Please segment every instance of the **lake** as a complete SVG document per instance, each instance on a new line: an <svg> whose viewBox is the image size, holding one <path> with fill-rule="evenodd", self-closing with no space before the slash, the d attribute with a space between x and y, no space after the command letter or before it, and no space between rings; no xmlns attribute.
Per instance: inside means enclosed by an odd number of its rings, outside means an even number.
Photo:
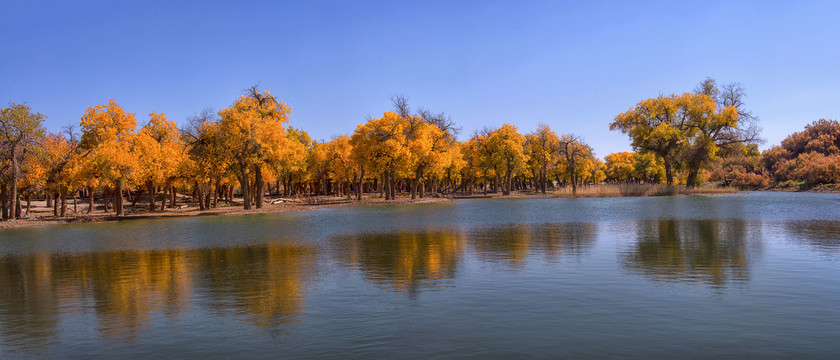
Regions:
<svg viewBox="0 0 840 360"><path fill-rule="evenodd" d="M840 194L756 192L731 195L628 198L560 199L480 199L428 204L324 209L312 212L235 216L213 216L54 226L0 230L0 358L248 358L552 358L835 358L840 351Z"/></svg>

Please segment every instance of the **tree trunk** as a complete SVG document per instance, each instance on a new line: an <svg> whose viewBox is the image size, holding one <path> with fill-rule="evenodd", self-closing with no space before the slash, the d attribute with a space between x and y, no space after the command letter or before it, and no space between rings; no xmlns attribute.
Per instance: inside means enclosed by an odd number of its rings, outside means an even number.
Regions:
<svg viewBox="0 0 840 360"><path fill-rule="evenodd" d="M385 193L386 184L386 180L387 176L386 177L386 172L383 171L382 175L381 176L381 180L379 184L378 189L380 193L380 198L382 198ZM388 199L386 195L386 200ZM389 192L388 195L390 194Z"/></svg>
<svg viewBox="0 0 840 360"><path fill-rule="evenodd" d="M58 192L54 192L53 195L54 200L53 203L53 216L58 218L59 214L59 207L60 197Z"/></svg>
<svg viewBox="0 0 840 360"><path fill-rule="evenodd" d="M259 209L263 207L264 189L264 182L262 177L261 166L257 165L256 164L255 169L256 194L255 200L256 204L256 208Z"/></svg>
<svg viewBox="0 0 840 360"><path fill-rule="evenodd" d="M67 190L64 188L62 188L60 194L61 198L60 215L62 218L66 216L66 201L67 195L66 197Z"/></svg>
<svg viewBox="0 0 840 360"><path fill-rule="evenodd" d="M92 187L88 187L88 206L87 213L89 214L93 211L94 203L94 192Z"/></svg>
<svg viewBox="0 0 840 360"><path fill-rule="evenodd" d="M213 202L212 204L214 208L216 208L218 203L219 197L222 190L221 187L220 183L220 179L218 176L215 180L215 190L213 193ZM279 190L279 185L278 186L278 192ZM279 180L278 179L278 184L279 184Z"/></svg>
<svg viewBox="0 0 840 360"><path fill-rule="evenodd" d="M26 209L25 214L28 218L29 212L30 214L31 202L31 191L29 192L27 192L26 201Z"/></svg>
<svg viewBox="0 0 840 360"><path fill-rule="evenodd" d="M16 218L19 219L21 218L22 209L21 206L21 199L19 195L16 199L15 204L15 210L14 208Z"/></svg>
<svg viewBox="0 0 840 360"><path fill-rule="evenodd" d="M20 177L20 168L17 157L16 146L12 145L10 151L11 149L11 156L13 171L13 176L11 186L11 195L10 204L12 208L10 212L11 218L13 220L19 218L19 215L16 208L18 203L18 181Z"/></svg>
<svg viewBox="0 0 840 360"><path fill-rule="evenodd" d="M248 190L249 180L247 170L247 166L240 166L241 167L239 179L243 198L244 210L249 210L251 209L249 189Z"/></svg>
<svg viewBox="0 0 840 360"><path fill-rule="evenodd" d="M697 185L697 183L701 161L697 160L692 160L687 163L688 168L688 172L686 180L686 188L695 188Z"/></svg>
<svg viewBox="0 0 840 360"><path fill-rule="evenodd" d="M359 179L359 185L357 190L358 192L357 200L361 201L362 199L363 194L364 190L363 185L365 170L362 166L361 171L361 173Z"/></svg>
<svg viewBox="0 0 840 360"><path fill-rule="evenodd" d="M416 199L418 191L417 187L418 187L419 184L418 177L417 173L415 173L415 177L411 181L410 187L411 187L410 191L410 195L412 200Z"/></svg>
<svg viewBox="0 0 840 360"><path fill-rule="evenodd" d="M389 175L388 171L384 171L383 173L382 180L382 185L385 195L385 200L391 200L391 196L390 185L391 183L389 179Z"/></svg>
<svg viewBox="0 0 840 360"><path fill-rule="evenodd" d="M106 213L108 212L108 207L111 197L110 192L110 188L108 187L103 187L103 212Z"/></svg>
<svg viewBox="0 0 840 360"><path fill-rule="evenodd" d="M672 167L673 167L671 160L669 157L664 157L664 164L666 176L666 182L667 186L673 186L674 182L673 177L673 171Z"/></svg>
<svg viewBox="0 0 840 360"><path fill-rule="evenodd" d="M8 209L8 201L7 184L5 183L0 183L0 201L2 204L2 217L3 219L7 219L9 218Z"/></svg>
<svg viewBox="0 0 840 360"><path fill-rule="evenodd" d="M390 170L388 173L389 184L389 188L391 196L391 200L395 200L396 191L395 188L396 187L395 180L394 171Z"/></svg>
<svg viewBox="0 0 840 360"><path fill-rule="evenodd" d="M152 181L148 181L146 185L147 185L147 190L149 194L149 208L150 212L155 212L156 210L155 199L155 195L156 189L154 184Z"/></svg>
<svg viewBox="0 0 840 360"><path fill-rule="evenodd" d="M208 181L206 185L206 189L204 192L204 204L205 209L209 210L210 208L211 203L212 183L211 181Z"/></svg>
<svg viewBox="0 0 840 360"><path fill-rule="evenodd" d="M547 169L543 168L540 174L540 182L541 190L542 194L546 194L546 170Z"/></svg>
<svg viewBox="0 0 840 360"><path fill-rule="evenodd" d="M203 191L202 187L197 180L195 180L193 186L194 199L196 199L197 203L198 206L201 211L205 210L204 203Z"/></svg>
<svg viewBox="0 0 840 360"><path fill-rule="evenodd" d="M115 190L115 205L116 215L118 216L122 216L123 214L123 203L122 184L121 182L117 182Z"/></svg>

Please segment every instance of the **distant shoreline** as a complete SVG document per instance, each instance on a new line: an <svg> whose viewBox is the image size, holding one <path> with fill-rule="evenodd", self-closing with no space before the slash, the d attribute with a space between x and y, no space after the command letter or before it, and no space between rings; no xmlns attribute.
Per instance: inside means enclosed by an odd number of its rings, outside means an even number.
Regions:
<svg viewBox="0 0 840 360"><path fill-rule="evenodd" d="M115 216L113 212L103 213L101 207L90 214L85 213L88 203L78 202L79 214L65 217L52 217L52 208L47 208L43 200L33 202L33 209L29 216L12 221L7 220L0 222L0 229L25 228L33 228L45 226L147 219L154 219L184 217L283 213L310 211L327 208L350 207L364 207L390 205L441 203L464 199L542 198L547 199L557 198L636 197L680 195L714 195L739 193L741 190L734 188L699 187L695 189L687 189L683 187L673 187L669 193L665 185L597 185L580 187L576 196L572 196L571 189L549 190L546 194L530 191L517 191L510 194L476 192L472 194L462 193L448 197L428 197L412 199L407 195L398 196L396 200L386 201L375 193L368 193L362 201L332 196L303 197L298 199L292 199L276 204L267 203L260 209L245 210L239 205L223 205L207 210L201 210L191 204L187 208L167 209L162 212L151 212L147 210L148 204L138 203L136 207L127 209L127 215ZM756 191L800 192L840 192L837 187L832 186L830 190L825 187L814 189L775 188L756 189ZM72 205L68 204L68 212L72 213Z"/></svg>
<svg viewBox="0 0 840 360"><path fill-rule="evenodd" d="M277 204L266 203L259 209L244 210L241 205L224 205L220 202L218 207L207 210L201 210L192 204L185 208L173 209L167 209L161 212L148 212L148 203L143 204L138 202L136 208L126 207L124 216L116 216L112 210L106 213L101 210L101 203L96 204L100 206L90 214L86 213L88 203L78 203L79 214L62 217L52 217L52 209L45 206L45 200L33 201L35 205L34 214L20 219L0 221L0 229L23 228L30 228L55 225L93 223L131 220L210 216L285 213L312 211L325 208L409 204L432 203L453 201L448 198L420 198L412 200L407 197L400 197L392 201L376 198L366 198L361 201L349 200L345 197L321 196L312 198L318 202L308 203L306 198L297 199ZM72 214L72 205L68 205L68 212Z"/></svg>

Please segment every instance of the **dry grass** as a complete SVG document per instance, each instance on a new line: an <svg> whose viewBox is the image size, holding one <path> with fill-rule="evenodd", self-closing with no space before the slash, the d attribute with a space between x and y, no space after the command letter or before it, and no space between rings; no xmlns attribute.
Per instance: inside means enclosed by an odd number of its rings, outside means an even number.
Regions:
<svg viewBox="0 0 840 360"><path fill-rule="evenodd" d="M699 195L728 194L737 193L739 189L726 187L699 187L691 189L684 186L670 186L659 184L607 184L605 185L591 185L578 187L576 197L631 197L654 196L687 195ZM556 197L568 198L575 197L570 186L554 191L551 196Z"/></svg>

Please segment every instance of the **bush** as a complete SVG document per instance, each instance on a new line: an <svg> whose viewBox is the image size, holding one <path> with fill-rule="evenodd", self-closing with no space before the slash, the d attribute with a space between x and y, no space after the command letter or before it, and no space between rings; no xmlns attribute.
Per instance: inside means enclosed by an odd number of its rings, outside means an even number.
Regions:
<svg viewBox="0 0 840 360"><path fill-rule="evenodd" d="M840 155L825 155L815 152L804 154L800 154L796 160L796 166L790 175L805 182L808 185L812 185L836 183L840 182Z"/></svg>
<svg viewBox="0 0 840 360"><path fill-rule="evenodd" d="M742 188L749 188L753 189L770 187L771 183L771 177L754 173L743 173L737 175L733 183L735 185Z"/></svg>

